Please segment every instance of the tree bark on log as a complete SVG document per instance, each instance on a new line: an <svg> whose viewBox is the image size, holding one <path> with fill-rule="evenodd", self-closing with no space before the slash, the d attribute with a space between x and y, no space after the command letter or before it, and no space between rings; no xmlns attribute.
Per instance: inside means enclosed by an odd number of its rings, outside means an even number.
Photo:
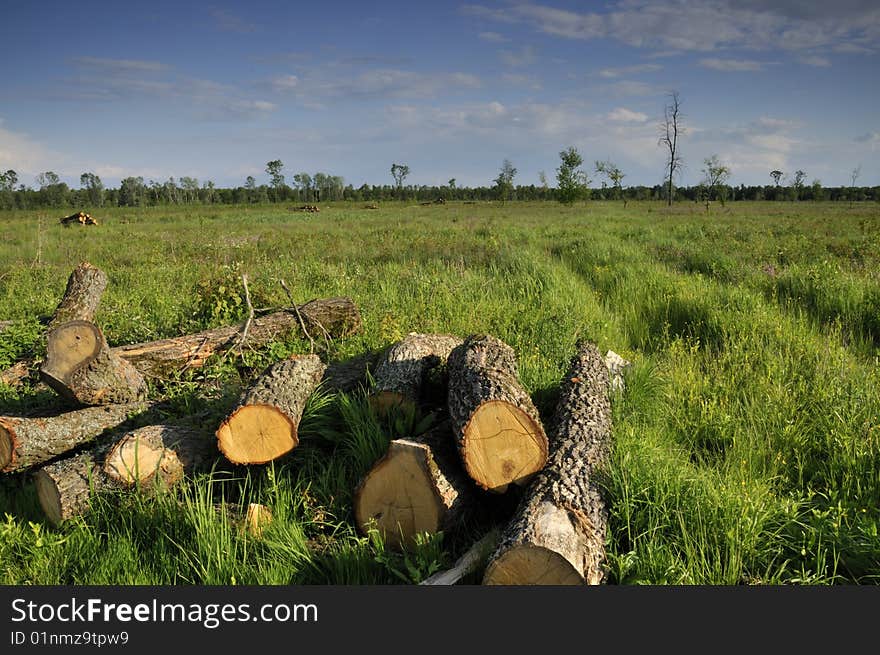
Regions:
<svg viewBox="0 0 880 655"><path fill-rule="evenodd" d="M209 469L219 458L215 439L201 431L174 425L151 425L130 432L112 446L105 459L102 470L109 480L123 487L142 486L154 483L164 488L169 488L188 475Z"/></svg>
<svg viewBox="0 0 880 655"><path fill-rule="evenodd" d="M161 425L143 427L116 437L102 440L89 450L51 463L37 470L34 475L39 503L49 521L56 526L71 518L85 514L94 495L110 490L130 487L139 482L146 483L153 477L168 486L178 483L182 477L205 469L218 458L211 434L174 426ZM104 469L109 455L115 452L118 464L109 473ZM125 475L126 469L130 473L137 469L139 479ZM144 490L153 490L158 487L142 484ZM144 450L143 457L140 448L143 444Z"/></svg>
<svg viewBox="0 0 880 655"><path fill-rule="evenodd" d="M384 416L393 406L406 406L415 407L421 398L423 382L430 369L446 363L450 352L463 342L461 338L449 335L411 333L402 340L391 346L377 367L374 378L375 385L370 397L370 404L377 413Z"/></svg>
<svg viewBox="0 0 880 655"><path fill-rule="evenodd" d="M117 426L132 416L141 413L149 407L146 402L85 408L46 418L32 418L0 416L0 473L16 473L46 462L79 446L93 441L106 430Z"/></svg>
<svg viewBox="0 0 880 655"><path fill-rule="evenodd" d="M108 283L108 277L102 270L87 262L81 262L70 275L64 294L47 327L49 331L65 323L77 320L93 322L102 296Z"/></svg>
<svg viewBox="0 0 880 655"><path fill-rule="evenodd" d="M147 388L144 378L131 364L112 352L98 326L88 321L73 320L54 328L47 336L47 355L40 369L41 379L61 396L71 401L84 405L98 405L135 402L146 398Z"/></svg>
<svg viewBox="0 0 880 655"><path fill-rule="evenodd" d="M149 342L113 347L112 352L130 362L144 375L162 378L176 371L202 367L211 356L223 353L237 344L242 332L241 326L227 326L192 334ZM359 332L362 328L360 312L351 298L337 297L324 299L315 299L297 307L308 334L313 336L344 337ZM259 348L294 331L303 331L295 310L283 310L254 318L249 327L246 344L254 348Z"/></svg>
<svg viewBox="0 0 880 655"><path fill-rule="evenodd" d="M355 490L353 504L356 524L364 535L374 522L389 547L400 548L413 545L415 535L426 532L431 534L451 528L475 505L478 491L463 470L455 448L450 423L445 421L421 435L412 438L392 440L386 453L368 472Z"/></svg>
<svg viewBox="0 0 880 655"><path fill-rule="evenodd" d="M93 322L100 301L108 283L108 277L102 270L87 262L81 262L69 275L65 291L46 328L46 333L67 322L77 320ZM0 381L10 386L15 386L28 376L34 362L31 358L19 362L0 372Z"/></svg>
<svg viewBox="0 0 880 655"><path fill-rule="evenodd" d="M242 395L236 407L217 429L216 434L219 448L229 461L238 464L262 464L282 456L298 445L298 428L306 402L321 380L326 367L317 355L304 355L277 362L266 369Z"/></svg>
<svg viewBox="0 0 880 655"><path fill-rule="evenodd" d="M511 521L502 534L499 546L490 561L484 576L483 584L599 584L604 580L605 544L607 512L600 490L593 478L594 471L606 465L610 446L611 421L608 370L602 357L594 344L580 343L563 383L551 430L552 452L546 467L535 477Z"/></svg>
<svg viewBox="0 0 880 655"><path fill-rule="evenodd" d="M366 386L367 371L374 369L383 356L383 352L367 352L344 360L328 363L322 379L322 384L336 391L349 393L355 390L360 386Z"/></svg>
<svg viewBox="0 0 880 655"><path fill-rule="evenodd" d="M57 526L74 517L84 514L89 508L91 496L113 486L101 470L104 457L115 442L111 440L101 442L93 448L78 454L56 461L37 470L33 475L39 502L47 518L53 525Z"/></svg>
<svg viewBox="0 0 880 655"><path fill-rule="evenodd" d="M454 433L465 470L480 487L499 493L505 492L509 483L524 485L546 464L548 451L547 438L537 410L530 397L519 381L516 359L512 348L495 337L484 335L472 335L450 353L448 364L449 383L448 404Z"/></svg>

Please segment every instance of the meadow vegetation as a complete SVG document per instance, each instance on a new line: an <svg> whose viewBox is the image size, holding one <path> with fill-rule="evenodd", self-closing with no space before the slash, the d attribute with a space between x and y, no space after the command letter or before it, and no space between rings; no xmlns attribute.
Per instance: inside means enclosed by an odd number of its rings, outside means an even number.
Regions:
<svg viewBox="0 0 880 655"><path fill-rule="evenodd" d="M111 279L96 317L111 346L167 337L243 320L247 312L240 277L246 272L255 308L290 305L282 279L297 302L337 295L351 296L362 310L364 333L330 344L325 359L334 360L385 347L409 332L490 333L512 345L518 357L521 379L545 419L553 409L557 386L578 339L586 338L633 361L624 392L613 395L613 459L600 478L611 511L607 542L610 584L827 584L880 582L880 216L877 203L738 202L706 211L702 204L594 203L448 203L439 207L389 202L370 212L355 203L321 204L321 214L294 213L279 205L109 208L96 213L98 227L64 228L50 210L0 212L0 319L16 320L0 337L0 369L39 347L40 318L52 314L71 270L83 259L105 270ZM477 520L454 533L427 536L406 553L391 552L376 534L360 535L354 527L350 498L359 479L384 451L388 441L432 420L430 413L373 418L362 393L340 394L319 388L305 411L299 448L271 465L218 470L153 499L133 491L99 497L88 514L55 530L44 521L28 475L0 477L0 584L413 584L453 561L486 527ZM309 351L309 341L292 337L259 351L236 352L173 379L150 379L151 396L168 398L168 419L218 425L244 385L267 365L288 354ZM261 539L241 533L217 506L221 502L262 502L276 518ZM60 404L51 392L39 387L0 387L0 414L20 414Z"/></svg>

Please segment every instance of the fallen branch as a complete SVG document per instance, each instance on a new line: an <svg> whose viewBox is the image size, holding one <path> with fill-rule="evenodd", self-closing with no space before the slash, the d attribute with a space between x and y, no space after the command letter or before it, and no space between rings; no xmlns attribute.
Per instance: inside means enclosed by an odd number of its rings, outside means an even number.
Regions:
<svg viewBox="0 0 880 655"><path fill-rule="evenodd" d="M445 571L439 572L422 581L419 585L454 585L466 576L480 569L485 563L497 545L500 533L499 529L493 529L476 542L473 546L456 561L452 568Z"/></svg>
<svg viewBox="0 0 880 655"><path fill-rule="evenodd" d="M241 330L240 326L226 326L193 334L148 342L115 347L110 351L131 362L143 375L155 378L166 378L175 372L187 368L198 368L204 365L210 357L224 353L235 345ZM306 326L323 325L334 337L344 337L359 332L362 328L361 318L357 306L350 298L337 297L313 300L290 310L283 310L254 318L249 329L248 337L251 347L260 348L274 340L283 338L291 332L301 328L297 314L298 312Z"/></svg>

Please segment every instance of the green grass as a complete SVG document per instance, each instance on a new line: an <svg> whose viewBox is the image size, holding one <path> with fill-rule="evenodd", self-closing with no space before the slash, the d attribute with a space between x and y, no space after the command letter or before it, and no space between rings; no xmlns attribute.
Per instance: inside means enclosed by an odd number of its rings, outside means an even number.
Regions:
<svg viewBox="0 0 880 655"><path fill-rule="evenodd" d="M588 203L571 206L509 202L422 207L390 204L375 212L353 204L322 205L321 214L290 213L283 207L116 208L94 212L100 227L64 229L50 213L0 213L0 319L18 319L0 340L0 367L40 348L38 317L50 315L75 264L87 259L107 272L111 280L96 318L112 345L171 336L242 319L246 310L239 276L246 271L255 307L288 305L283 279L299 302L319 296L350 295L363 312L364 333L334 343L327 357L342 358L385 346L411 331L495 334L517 352L522 381L547 419L576 340L584 337L633 361L625 393L615 396L612 464L600 476L610 511L607 547L611 584L874 584L880 581L880 349L880 211L877 206L810 203L731 203L708 214L698 205ZM360 395L321 391L312 398L303 421L303 444L275 464L206 475L154 499L127 492L100 497L88 514L56 530L44 523L28 475L0 478L0 581L7 584L319 584L412 583L449 564L486 527L476 522L423 540L407 554L388 551L377 534L360 535L354 527L350 501L357 482L394 437L410 432L422 416L399 416L377 423ZM176 380L151 380L151 394L171 398L171 417L218 422L256 371L288 353L308 351L309 342L293 339L223 360ZM262 540L243 534L217 505L263 502L276 517ZM17 414L56 402L46 390L0 388L0 414Z"/></svg>

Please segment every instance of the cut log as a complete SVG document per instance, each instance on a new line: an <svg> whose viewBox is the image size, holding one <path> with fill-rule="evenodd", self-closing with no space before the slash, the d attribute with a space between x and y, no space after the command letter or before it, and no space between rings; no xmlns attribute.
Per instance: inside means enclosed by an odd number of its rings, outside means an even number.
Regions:
<svg viewBox="0 0 880 655"><path fill-rule="evenodd" d="M47 355L40 369L41 379L62 397L83 405L98 405L141 401L146 397L147 387L143 376L128 362L112 352L98 326L88 321L73 320L54 328L47 336Z"/></svg>
<svg viewBox="0 0 880 655"><path fill-rule="evenodd" d="M48 520L56 526L74 517L82 515L89 509L91 494L100 492L113 486L100 468L107 452L113 445L114 441L102 441L96 446L84 452L56 461L37 470L33 476L39 502Z"/></svg>
<svg viewBox="0 0 880 655"><path fill-rule="evenodd" d="M391 441L387 452L370 470L355 490L353 506L357 526L364 535L371 526L375 526L389 546L396 548L411 546L416 535L425 532L430 534L447 530L463 518L467 510L474 507L478 491L462 469L455 447L449 422L445 421L424 434L408 439L398 439Z"/></svg>
<svg viewBox="0 0 880 655"><path fill-rule="evenodd" d="M561 392L551 428L552 452L546 467L535 477L512 519L503 532L498 548L491 558L483 579L484 584L599 584L604 580L605 544L607 512L600 490L594 478L595 470L606 465L610 444L611 423L608 370L602 356L593 344L581 342L561 386Z"/></svg>
<svg viewBox="0 0 880 655"><path fill-rule="evenodd" d="M236 407L216 431L219 449L229 461L238 464L262 464L273 460L287 453L298 445L298 428L306 402L319 383L326 367L317 355L293 356L274 364L267 368L242 395Z"/></svg>
<svg viewBox="0 0 880 655"><path fill-rule="evenodd" d="M150 342L114 347L111 351L130 362L144 375L162 378L180 370L202 367L211 356L223 353L236 345L241 333L241 326L228 326L192 334ZM297 307L308 332L312 336L344 337L357 333L363 328L357 305L349 298L337 297L313 300ZM254 318L249 327L246 345L255 348L259 348L294 331L303 330L295 310L283 310Z"/></svg>
<svg viewBox="0 0 880 655"><path fill-rule="evenodd" d="M75 448L93 441L106 430L117 426L129 418L146 410L150 406L144 402L87 408L50 417L32 418L0 416L0 473L15 473L46 462Z"/></svg>
<svg viewBox="0 0 880 655"><path fill-rule="evenodd" d="M102 270L87 262L81 262L69 275L65 291L47 326L47 331L73 320L93 321L102 296L108 283L108 277ZM0 372L0 381L10 386L15 386L28 376L34 363L33 359L23 360Z"/></svg>
<svg viewBox="0 0 880 655"><path fill-rule="evenodd" d="M524 485L546 464L548 451L547 438L537 410L519 380L516 359L512 348L495 337L484 335L472 335L450 353L448 361L449 388L448 403L453 429L465 470L480 487L499 493L505 492L509 483Z"/></svg>
<svg viewBox="0 0 880 655"><path fill-rule="evenodd" d="M89 450L55 461L37 470L34 477L39 502L49 521L55 526L87 512L94 495L114 489L124 489L154 479L161 483L156 485L141 484L141 489L148 492L179 482L182 477L205 469L218 458L211 434L185 429L180 426L147 426L125 434L101 440ZM107 470L106 461L111 453L115 453L116 465Z"/></svg>
<svg viewBox="0 0 880 655"><path fill-rule="evenodd" d="M366 386L367 372L374 369L383 356L382 351L378 352L367 352L347 359L329 363L326 368L321 382L325 387L336 391L348 393L354 391L360 386Z"/></svg>
<svg viewBox="0 0 880 655"><path fill-rule="evenodd" d="M462 338L448 335L411 333L402 340L391 346L376 369L374 378L375 385L370 397L370 404L377 413L384 416L393 406L406 406L415 407L421 398L422 385L429 370L439 365L445 364L451 351L462 343Z"/></svg>
<svg viewBox="0 0 880 655"><path fill-rule="evenodd" d="M81 262L69 276L65 292L48 325L48 331L67 322L78 320L93 322L102 296L108 283L108 277L102 270L87 262Z"/></svg>
<svg viewBox="0 0 880 655"><path fill-rule="evenodd" d="M207 470L216 462L219 456L214 439L200 431L173 425L151 425L130 432L112 446L104 461L103 472L109 480L122 487L141 486L155 483L164 488L169 488L188 475Z"/></svg>

